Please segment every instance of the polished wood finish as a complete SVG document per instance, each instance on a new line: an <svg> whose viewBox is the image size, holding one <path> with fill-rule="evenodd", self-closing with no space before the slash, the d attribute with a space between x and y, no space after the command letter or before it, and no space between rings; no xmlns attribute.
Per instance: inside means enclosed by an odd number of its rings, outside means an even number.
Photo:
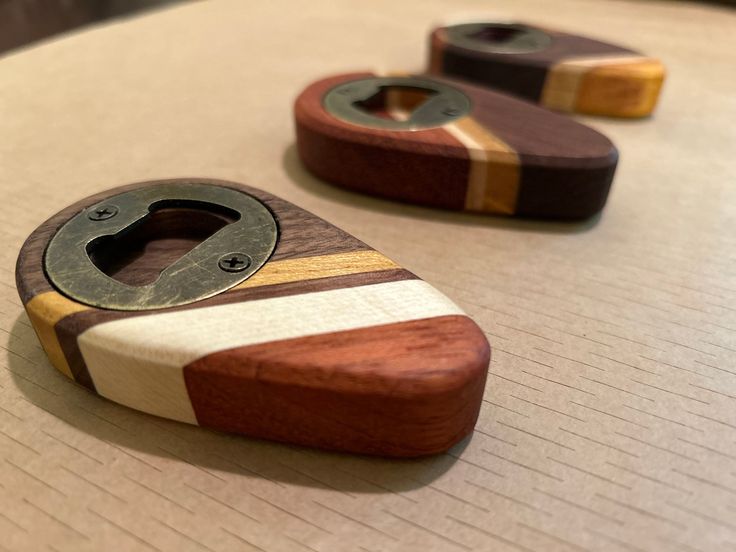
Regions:
<svg viewBox="0 0 736 552"><path fill-rule="evenodd" d="M156 181L120 188L92 196L65 209L41 225L27 240L19 255L16 276L20 296L51 362L65 375L109 399L146 412L215 429L336 450L393 456L419 456L443 451L471 432L481 403L490 352L488 342L477 326L444 296L378 252L321 219L267 193L228 182L203 181L243 190L262 200L276 216L280 231L277 247L268 263L244 282L212 298L175 308L146 311L112 311L82 305L54 290L43 271L42 256L48 242L61 225L80 210L108 196ZM107 273L134 286L149 282L165 267L229 221L198 211L170 209L152 216L120 242L110 245L97 262Z"/></svg>
<svg viewBox="0 0 736 552"><path fill-rule="evenodd" d="M428 71L433 74L464 79L521 97L556 110L606 116L631 118L647 116L655 109L666 71L661 61L624 47L585 37L530 25L524 26L541 30L551 38L551 43L543 49L526 53L500 53L483 51L456 44L448 39L447 27L439 27L432 30L429 40L429 58Z"/></svg>
<svg viewBox="0 0 736 552"><path fill-rule="evenodd" d="M459 89L471 99L471 114L440 127L408 132L368 128L340 120L325 110L321 99L332 87L351 80L373 76L370 72L332 76L311 84L297 98L294 110L299 154L303 163L311 172L327 181L360 192L433 207L498 214L556 218L585 218L600 211L605 203L618 159L617 150L605 136L568 118L498 92L444 78L435 79Z"/></svg>

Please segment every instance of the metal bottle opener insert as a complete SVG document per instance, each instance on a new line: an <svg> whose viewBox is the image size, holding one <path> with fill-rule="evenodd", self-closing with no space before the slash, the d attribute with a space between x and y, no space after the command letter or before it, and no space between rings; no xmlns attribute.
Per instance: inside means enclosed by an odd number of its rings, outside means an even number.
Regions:
<svg viewBox="0 0 736 552"><path fill-rule="evenodd" d="M495 23L482 22L453 25L446 28L448 42L457 46L490 53L522 54L538 51L547 48L551 42L551 37L539 29L531 28L521 24L513 23Z"/></svg>
<svg viewBox="0 0 736 552"><path fill-rule="evenodd" d="M84 210L67 221L50 241L44 256L44 267L49 280L61 293L78 302L105 309L133 311L165 308L183 305L216 295L242 282L263 266L275 248L278 237L278 225L271 211L254 197L234 189L193 182L154 185L112 196ZM235 221L226 225L162 271L156 281L148 285L132 286L118 281L102 272L90 258L90 253L100 239L120 236L140 224L156 211L164 208L188 208L229 215Z"/></svg>
<svg viewBox="0 0 736 552"><path fill-rule="evenodd" d="M410 131L443 126L449 122L464 116L470 112L471 102L463 92L451 86L433 80L413 77L377 77L356 80L340 84L327 92L322 100L326 110L335 117L357 125L386 130L406 130ZM372 99L392 92L418 92L426 95L426 100L415 107L406 120L398 120L381 117L361 107Z"/></svg>

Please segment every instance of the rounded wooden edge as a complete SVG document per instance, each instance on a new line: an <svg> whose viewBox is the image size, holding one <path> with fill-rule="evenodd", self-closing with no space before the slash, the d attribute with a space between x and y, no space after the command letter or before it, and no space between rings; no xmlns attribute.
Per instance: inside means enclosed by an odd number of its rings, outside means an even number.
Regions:
<svg viewBox="0 0 736 552"><path fill-rule="evenodd" d="M600 211L604 206L618 159L618 151L604 135L569 118L515 98L463 82L442 77L432 77L461 89L470 97L474 107L470 115L439 128L410 132L376 130L346 123L329 114L322 105L323 94L338 83L367 76L361 73L334 76L312 83L296 99L294 110L299 156L308 170L324 180L355 191L419 205L485 213L550 218L583 219Z"/></svg>
<svg viewBox="0 0 736 552"><path fill-rule="evenodd" d="M569 33L523 22L515 22L542 31L549 35L552 41L545 49L523 53L502 53L490 52L469 48L450 42L444 25L432 28L429 33L430 59L432 55L432 49L436 49L440 54L444 51L450 51L463 57L472 59L480 62L494 60L500 63L511 65L521 65L527 67L549 67L565 59L583 56L628 55L641 57L641 53L626 47L601 41L589 37Z"/></svg>
<svg viewBox="0 0 736 552"><path fill-rule="evenodd" d="M632 118L648 116L654 110L665 75L664 65L657 59L643 56L634 50L584 37L545 29L554 39L548 50L526 54L498 54L469 49L449 42L444 26L431 30L429 37L429 58L428 71L433 74L461 78L505 90L555 110L613 117Z"/></svg>
<svg viewBox="0 0 736 552"><path fill-rule="evenodd" d="M138 313L105 311L76 303L55 291L43 275L42 258L45 245L60 225L83 208L118 192L166 181L138 183L109 190L81 200L48 219L26 241L19 256L17 274L19 292L34 327L53 365L67 376L107 398L140 411L215 429L329 449L388 456L414 456L441 452L472 431L481 401L490 348L479 328L451 302L427 284L352 238L351 252L281 260L257 282L249 282L229 300L194 309L188 307ZM267 339L259 335L252 345L229 346L254 341L243 337L241 328L258 328L251 316L265 305L271 316L301 307L305 313L325 313L327 305L337 305L340 319L311 335L288 339L288 347L279 347L278 335L301 335L299 328L272 330ZM251 393L256 404L263 406L252 426L236 425L216 416L229 403L233 420L244 420L242 400L207 403L208 390L217 389L216 380L223 362L232 369L226 385L218 391L228 394ZM286 419L269 413L310 396L319 408L329 399L355 422L350 426L341 418L326 425L318 411L311 413L315 420L304 420L305 411ZM356 324L355 315L342 314L340 307L356 301L369 304L378 299L377 319ZM203 321L206 334L221 340L226 326L228 338L218 345L188 348L197 338L209 342L199 329L190 329ZM240 184L212 179L186 179L234 187L275 202L282 200ZM180 328L194 333L177 344L163 338L152 338L162 326L174 337ZM381 428L385 410L402 423L387 423L392 427L403 427L406 434L400 438ZM308 429L291 435L279 428L302 425ZM289 361L279 357L295 352L300 344L307 349ZM304 356L311 352L315 364L304 364ZM322 355L332 364L325 370L318 356ZM258 350L272 355L270 359L258 359ZM355 366L342 366L343 360L357 359ZM269 372L283 375L281 380L263 376ZM250 300L263 300L255 311ZM379 354L366 364L365 355ZM381 319L402 321L380 324ZM315 270L314 259L323 259ZM304 325L301 320L286 325ZM278 217L284 210L273 208ZM294 273L285 279L284 271Z"/></svg>
<svg viewBox="0 0 736 552"><path fill-rule="evenodd" d="M468 317L454 315L364 328L332 334L316 335L218 352L185 367L185 378L200 424L207 427L326 449L387 456L412 457L443 452L472 432L480 409L490 357L490 347L480 328ZM279 404L277 411L265 412L267 404ZM429 359L437 364L432 367L425 366ZM329 386L320 385L327 379L331 382Z"/></svg>
<svg viewBox="0 0 736 552"><path fill-rule="evenodd" d="M665 67L659 60L652 58L633 58L628 61L624 60L614 64L603 64L591 68L583 75L578 91L574 110L579 113L624 118L637 118L649 116L655 110L666 75Z"/></svg>

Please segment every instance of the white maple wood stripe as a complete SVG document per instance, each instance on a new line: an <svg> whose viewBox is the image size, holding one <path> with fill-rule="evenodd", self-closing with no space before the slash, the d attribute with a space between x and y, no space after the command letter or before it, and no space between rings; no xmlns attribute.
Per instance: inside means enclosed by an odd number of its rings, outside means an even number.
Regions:
<svg viewBox="0 0 736 552"><path fill-rule="evenodd" d="M448 315L464 314L462 310L440 292L421 280L400 281L237 303L116 320L96 325L82 333L78 339L79 347L98 393L116 402L153 414L195 424L196 419L185 385L182 367L200 358L216 352L238 347L286 339Z"/></svg>
<svg viewBox="0 0 736 552"><path fill-rule="evenodd" d="M619 64L652 61L652 58L634 54L625 55L617 54L586 56L563 59L549 69L543 87L540 103L546 107L557 110L566 111L574 111L579 89L583 76L592 68Z"/></svg>

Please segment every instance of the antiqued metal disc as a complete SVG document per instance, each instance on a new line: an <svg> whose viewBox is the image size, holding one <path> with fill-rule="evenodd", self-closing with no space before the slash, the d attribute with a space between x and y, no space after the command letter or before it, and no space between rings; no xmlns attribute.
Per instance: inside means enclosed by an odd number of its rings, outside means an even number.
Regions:
<svg viewBox="0 0 736 552"><path fill-rule="evenodd" d="M406 130L410 131L442 126L469 113L471 106L470 99L461 91L451 86L427 78L409 77L374 77L345 82L333 88L326 93L323 99L324 108L335 117L357 125L387 130ZM413 110L404 121L379 116L361 107L362 103L368 102L371 98L390 91L414 91L427 94L427 99Z"/></svg>
<svg viewBox="0 0 736 552"><path fill-rule="evenodd" d="M522 24L510 23L478 22L450 26L445 28L448 40L452 44L473 50L494 53L518 54L534 52L547 48L551 44L552 38L543 31Z"/></svg>
<svg viewBox="0 0 736 552"><path fill-rule="evenodd" d="M228 188L189 180L150 186L112 196L84 210L67 221L50 240L44 256L44 267L49 280L61 293L78 302L105 309L136 311L180 306L216 295L242 282L263 266L274 250L278 237L278 225L271 211L257 199L243 192ZM235 221L226 225L162 271L154 283L139 286L127 285L105 274L91 261L90 252L100 239L122 235L141 223L155 211L167 208L187 208L226 214Z"/></svg>

